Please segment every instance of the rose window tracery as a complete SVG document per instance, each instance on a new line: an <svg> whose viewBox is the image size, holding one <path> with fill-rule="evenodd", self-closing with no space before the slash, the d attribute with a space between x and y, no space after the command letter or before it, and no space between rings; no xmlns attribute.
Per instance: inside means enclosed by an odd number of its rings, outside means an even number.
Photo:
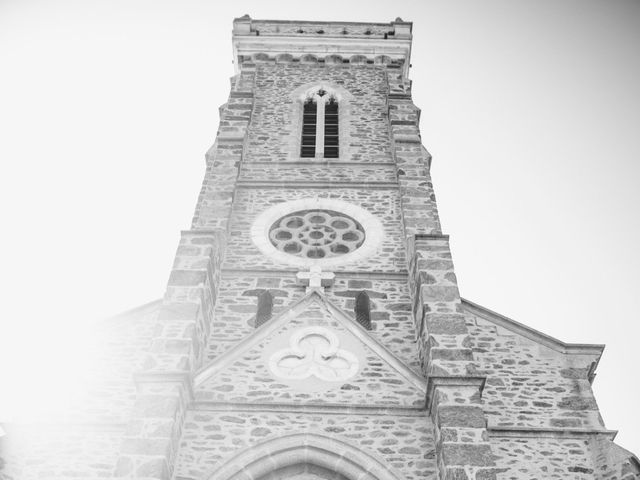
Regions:
<svg viewBox="0 0 640 480"><path fill-rule="evenodd" d="M293 255L313 259L329 258L351 253L362 245L365 240L365 233L361 224L347 215L331 210L305 210L295 212L280 218L271 227L269 233L269 239L274 247L281 251Z"/></svg>

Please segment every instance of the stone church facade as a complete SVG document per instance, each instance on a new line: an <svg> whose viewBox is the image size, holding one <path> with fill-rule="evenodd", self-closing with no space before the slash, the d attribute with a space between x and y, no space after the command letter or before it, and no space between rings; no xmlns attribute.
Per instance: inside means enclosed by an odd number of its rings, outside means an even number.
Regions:
<svg viewBox="0 0 640 480"><path fill-rule="evenodd" d="M603 346L564 343L459 297L447 235L441 230L430 173L431 157L420 142L419 109L412 103L409 70L412 24L401 19L385 24L326 22L258 21L245 16L233 21L233 44L236 69L227 103L220 108L220 125L215 143L206 156L206 173L190 230L183 231L164 298L100 324L101 349L89 395L64 418L41 425L7 425L2 444L1 479L73 479L128 478L164 480L349 480L640 479L639 459L612 442L616 432L605 429L591 387Z"/></svg>

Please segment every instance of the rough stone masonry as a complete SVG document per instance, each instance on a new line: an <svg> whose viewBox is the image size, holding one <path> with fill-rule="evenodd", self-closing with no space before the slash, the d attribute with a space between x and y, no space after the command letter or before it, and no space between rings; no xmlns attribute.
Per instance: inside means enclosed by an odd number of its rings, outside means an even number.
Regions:
<svg viewBox="0 0 640 480"><path fill-rule="evenodd" d="M98 324L101 347L89 361L94 369L86 397L58 418L42 424L9 424L1 441L0 480L121 478L147 480L357 480L640 479L639 459L614 443L615 432L605 428L590 386L603 346L563 343L460 297L447 235L442 232L430 173L431 157L422 145L419 128L420 110L413 104L409 76L412 24L399 19L389 23L263 21L244 16L233 21L234 75L228 100L220 109L220 127L214 144L206 155L206 171L191 227L182 233L164 298ZM312 270L327 281L304 285L299 278L309 278Z"/></svg>

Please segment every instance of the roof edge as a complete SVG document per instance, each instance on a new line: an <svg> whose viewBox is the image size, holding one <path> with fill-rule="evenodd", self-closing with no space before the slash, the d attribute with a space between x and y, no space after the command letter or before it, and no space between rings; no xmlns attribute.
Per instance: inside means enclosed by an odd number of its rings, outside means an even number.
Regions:
<svg viewBox="0 0 640 480"><path fill-rule="evenodd" d="M595 355L599 359L606 345L601 344L565 343L560 340L514 320L466 299L461 299L463 306L475 314L497 325L561 353L575 355Z"/></svg>

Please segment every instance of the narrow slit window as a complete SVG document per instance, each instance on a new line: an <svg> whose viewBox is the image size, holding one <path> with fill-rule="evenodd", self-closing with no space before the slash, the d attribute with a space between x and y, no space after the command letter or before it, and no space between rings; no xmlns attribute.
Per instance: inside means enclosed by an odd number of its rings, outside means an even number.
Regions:
<svg viewBox="0 0 640 480"><path fill-rule="evenodd" d="M339 134L338 111L338 102L332 98L325 105L324 139L324 158L339 158Z"/></svg>
<svg viewBox="0 0 640 480"><path fill-rule="evenodd" d="M358 294L355 301L355 315L357 323L367 330L371 330L370 307L370 301L369 297L366 292L363 291Z"/></svg>
<svg viewBox="0 0 640 480"><path fill-rule="evenodd" d="M304 105L303 116L302 134L301 153L301 157L308 158L314 158L316 153L316 141L317 119L317 105L313 99L309 99Z"/></svg>
<svg viewBox="0 0 640 480"><path fill-rule="evenodd" d="M257 311L255 321L255 327L257 328L264 324L272 318L273 302L273 298L272 294L268 291L263 291L257 298Z"/></svg>

